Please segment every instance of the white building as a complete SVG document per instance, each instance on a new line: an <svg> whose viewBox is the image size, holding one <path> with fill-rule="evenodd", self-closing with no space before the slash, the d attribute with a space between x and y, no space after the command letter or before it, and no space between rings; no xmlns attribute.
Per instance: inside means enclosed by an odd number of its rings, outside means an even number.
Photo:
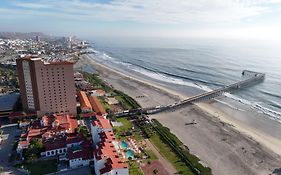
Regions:
<svg viewBox="0 0 281 175"><path fill-rule="evenodd" d="M105 117L100 116L96 116L97 118L97 120L93 121L91 125L91 131L93 143L95 146L99 141L100 143L100 140L99 133L104 132L113 132L112 126L111 125L108 119L103 118Z"/></svg>
<svg viewBox="0 0 281 175"><path fill-rule="evenodd" d="M96 148L96 153L95 151L94 159L95 171L96 175L129 175L128 165L120 158L113 144L116 140L110 123L109 120L102 117L97 117L97 120L93 122L91 126L91 130L93 142Z"/></svg>
<svg viewBox="0 0 281 175"><path fill-rule="evenodd" d="M67 156L69 160L69 167L71 168L75 168L83 166L85 166L89 165L91 160L93 160L93 154L92 143L89 141L84 141L82 144L78 145L77 145L73 147L68 148Z"/></svg>

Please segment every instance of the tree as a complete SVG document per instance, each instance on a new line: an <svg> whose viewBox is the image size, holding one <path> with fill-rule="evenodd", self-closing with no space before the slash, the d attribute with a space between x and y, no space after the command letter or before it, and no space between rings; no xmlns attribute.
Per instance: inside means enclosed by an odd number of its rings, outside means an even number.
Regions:
<svg viewBox="0 0 281 175"><path fill-rule="evenodd" d="M23 153L23 157L24 155L25 160L30 161L35 161L40 157L40 153L44 151L44 147L41 139L32 139L30 142L28 149L26 149Z"/></svg>
<svg viewBox="0 0 281 175"><path fill-rule="evenodd" d="M33 162L37 161L38 158L36 154L33 153L31 154L27 157L27 160Z"/></svg>
<svg viewBox="0 0 281 175"><path fill-rule="evenodd" d="M77 128L77 132L78 134L82 134L84 137L88 137L90 133L89 132L86 126L79 126L81 127Z"/></svg>
<svg viewBox="0 0 281 175"><path fill-rule="evenodd" d="M0 166L0 172L4 171L4 167Z"/></svg>

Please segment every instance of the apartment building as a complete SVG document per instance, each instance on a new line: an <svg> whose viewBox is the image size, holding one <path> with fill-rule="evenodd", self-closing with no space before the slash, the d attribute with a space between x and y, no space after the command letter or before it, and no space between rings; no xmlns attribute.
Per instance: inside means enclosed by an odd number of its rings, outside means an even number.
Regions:
<svg viewBox="0 0 281 175"><path fill-rule="evenodd" d="M74 76L73 65L74 63L70 61L58 61L46 62L41 58L27 57L16 59L19 80L21 97L23 109L26 111L36 111L37 115L41 116L47 113L67 113L71 114L76 115L76 106Z"/></svg>

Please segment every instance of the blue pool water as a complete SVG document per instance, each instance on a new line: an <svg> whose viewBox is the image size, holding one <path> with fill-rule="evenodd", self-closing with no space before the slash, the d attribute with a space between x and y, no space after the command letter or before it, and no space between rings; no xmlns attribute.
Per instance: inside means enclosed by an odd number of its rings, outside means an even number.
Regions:
<svg viewBox="0 0 281 175"><path fill-rule="evenodd" d="M120 145L122 149L127 149L128 147L128 143L127 145L126 141L122 141Z"/></svg>
<svg viewBox="0 0 281 175"><path fill-rule="evenodd" d="M126 153L127 158L132 158L133 160L134 156L134 152L132 150L128 149Z"/></svg>

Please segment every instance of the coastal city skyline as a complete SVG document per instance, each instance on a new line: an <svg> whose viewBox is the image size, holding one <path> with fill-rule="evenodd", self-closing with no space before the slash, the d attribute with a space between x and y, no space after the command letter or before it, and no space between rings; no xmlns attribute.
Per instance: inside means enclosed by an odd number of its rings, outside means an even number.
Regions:
<svg viewBox="0 0 281 175"><path fill-rule="evenodd" d="M126 1L122 0L73 0L54 1L50 0L42 1L33 1L35 0L23 1L18 0L12 1L5 0L1 2L0 15L1 20L0 31L7 31L24 32L39 31L54 35L75 35L86 38L103 37L186 37L219 38L239 38L277 40L281 39L279 32L281 28L280 17L281 1L277 0L246 0L238 1L234 0L198 1L168 1L164 0L148 1L130 0Z"/></svg>

